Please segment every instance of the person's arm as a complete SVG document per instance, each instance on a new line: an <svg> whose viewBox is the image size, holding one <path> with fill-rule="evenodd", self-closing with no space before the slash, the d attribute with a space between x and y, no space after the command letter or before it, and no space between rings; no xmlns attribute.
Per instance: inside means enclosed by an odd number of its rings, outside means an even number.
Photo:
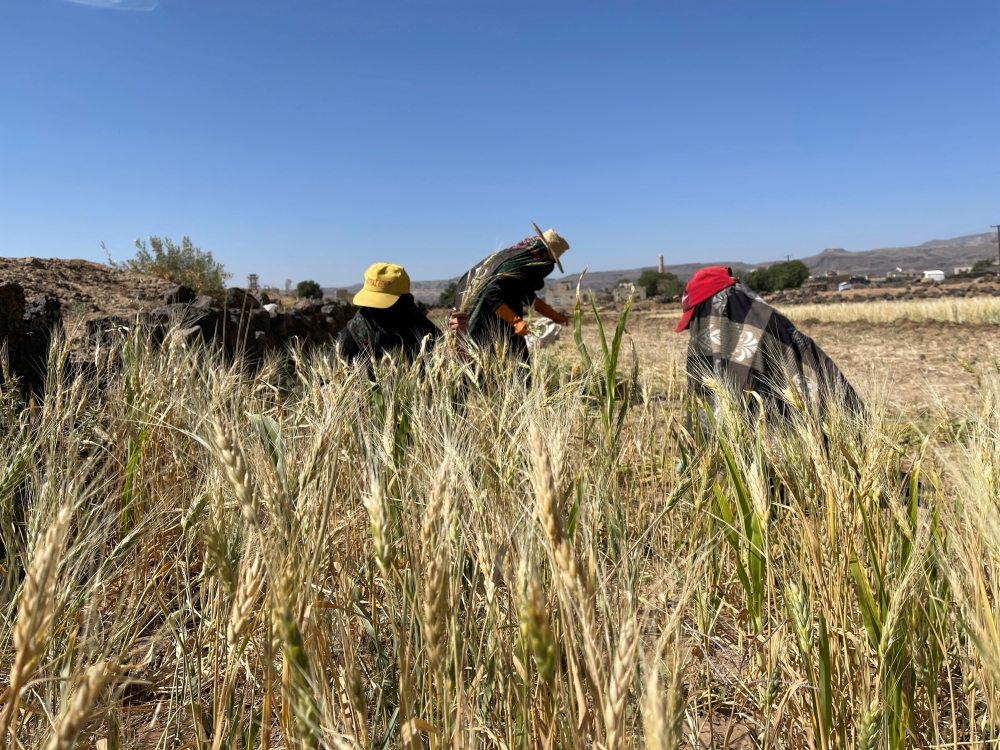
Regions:
<svg viewBox="0 0 1000 750"><path fill-rule="evenodd" d="M536 297L533 306L537 312L559 324L566 325L570 322L568 318L556 311L545 303L540 297Z"/></svg>
<svg viewBox="0 0 1000 750"><path fill-rule="evenodd" d="M526 336L528 331L527 325L521 317L508 306L505 300L509 298L509 280L494 278L488 284L483 293L483 303L485 307L514 328L514 332L519 336Z"/></svg>
<svg viewBox="0 0 1000 750"><path fill-rule="evenodd" d="M514 329L515 334L522 337L526 336L528 332L528 328L527 323L504 303L502 303L493 312L503 320L511 325Z"/></svg>

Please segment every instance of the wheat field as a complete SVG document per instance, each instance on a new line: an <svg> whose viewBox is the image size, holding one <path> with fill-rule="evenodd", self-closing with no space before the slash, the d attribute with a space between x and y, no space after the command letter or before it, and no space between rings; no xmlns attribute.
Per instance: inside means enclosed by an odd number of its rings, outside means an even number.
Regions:
<svg viewBox="0 0 1000 750"><path fill-rule="evenodd" d="M912 300L848 301L833 304L788 305L780 308L789 319L798 321L813 320L819 322L838 322L867 321L873 323L890 323L898 320L923 321L943 321L958 323L1000 324L1000 297L974 297L970 298L951 298Z"/></svg>
<svg viewBox="0 0 1000 750"><path fill-rule="evenodd" d="M994 747L1000 729L1000 507L1000 445L996 383L985 383L978 408L929 429L891 416L871 401L860 423L834 410L822 422L804 410L778 424L739 400L721 398L713 435L688 432L683 375L647 372L627 348L622 316L617 330L599 331L603 345L580 346L573 366L541 352L529 377L486 353L459 362L441 346L410 364L391 360L347 368L328 352L272 358L256 369L170 337L156 350L140 335L97 351L82 372L55 346L44 400L25 402L8 379L0 396L0 531L2 535L0 748L464 748L819 748Z"/></svg>

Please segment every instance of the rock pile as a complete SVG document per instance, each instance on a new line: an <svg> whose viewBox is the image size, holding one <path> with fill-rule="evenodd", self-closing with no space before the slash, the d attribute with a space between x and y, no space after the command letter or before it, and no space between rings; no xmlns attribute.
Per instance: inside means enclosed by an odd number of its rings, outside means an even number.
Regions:
<svg viewBox="0 0 1000 750"><path fill-rule="evenodd" d="M106 341L130 329L138 323L149 331L155 340L160 341L171 327L177 326L183 338L222 344L228 353L243 352L251 356L292 344L307 347L330 344L354 314L353 305L326 297L321 301L302 299L289 309L272 302L262 293L260 299L242 288L229 288L223 302L207 296L196 296L192 289L181 286L171 286L164 291L162 306L130 318L115 316L91 319L87 324L87 336L90 342Z"/></svg>
<svg viewBox="0 0 1000 750"><path fill-rule="evenodd" d="M6 348L7 365L11 373L20 379L22 386L39 391L44 383L48 353L53 332L62 326L61 304L57 298L40 295L27 302L22 285L14 282L0 282L0 340Z"/></svg>

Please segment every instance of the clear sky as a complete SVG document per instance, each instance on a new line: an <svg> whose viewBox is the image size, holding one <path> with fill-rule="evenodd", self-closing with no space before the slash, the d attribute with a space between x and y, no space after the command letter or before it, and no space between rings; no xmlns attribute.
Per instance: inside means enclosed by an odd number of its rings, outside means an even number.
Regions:
<svg viewBox="0 0 1000 750"><path fill-rule="evenodd" d="M130 257L135 237L189 235L235 273L234 286L256 271L265 284L312 278L327 286L353 284L373 261L402 262L415 280L453 277L493 250L532 234L530 221L556 228L573 246L564 258L567 272L650 265L662 251L668 263L801 257L832 246L860 250L986 231L1000 220L1000 3L920 0L610 2L370 0L0 0L0 255L105 259L102 240L116 259Z"/></svg>

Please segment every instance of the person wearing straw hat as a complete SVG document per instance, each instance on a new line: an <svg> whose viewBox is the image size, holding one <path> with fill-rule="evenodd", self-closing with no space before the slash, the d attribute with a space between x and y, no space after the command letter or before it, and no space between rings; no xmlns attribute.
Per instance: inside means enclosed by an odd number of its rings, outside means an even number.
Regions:
<svg viewBox="0 0 1000 750"><path fill-rule="evenodd" d="M336 344L341 355L350 362L362 355L380 359L385 352L399 349L411 357L418 353L425 339L430 345L440 338L441 332L417 307L410 289L410 280L403 266L386 263L375 263L365 272L363 288L352 299L358 311L338 336ZM449 329L454 333L465 332L467 317L457 311L449 317Z"/></svg>
<svg viewBox="0 0 1000 750"><path fill-rule="evenodd" d="M520 361L528 361L528 349L525 339L529 328L523 319L526 307L562 325L569 323L568 319L547 305L536 293L544 288L545 278L557 267L563 272L560 256L569 248L568 242L552 229L542 232L536 224L532 223L537 234L490 256L469 271L458 283L456 291L456 308L468 314L468 329L470 337L482 345L499 342Z"/></svg>

